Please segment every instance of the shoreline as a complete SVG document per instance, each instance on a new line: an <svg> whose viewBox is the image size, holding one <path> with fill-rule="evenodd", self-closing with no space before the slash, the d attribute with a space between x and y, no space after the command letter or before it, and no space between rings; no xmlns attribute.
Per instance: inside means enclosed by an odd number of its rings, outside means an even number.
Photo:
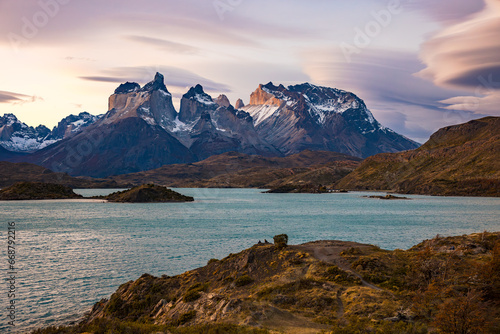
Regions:
<svg viewBox="0 0 500 334"><path fill-rule="evenodd" d="M215 317L244 330L255 328L274 330L282 329L286 333L306 333L314 333L331 329L331 325L304 317L303 312L308 312L309 305L291 309L266 297L269 292L274 297L274 290L268 290L269 284L281 286L281 281L311 282L301 288L284 293L283 298L314 300L331 294L342 306L333 317L339 319L352 307L361 307L349 298L349 291L376 299L380 314L374 324L382 327L398 321L406 322L400 313L390 316L393 309L387 302L398 305L404 301L394 293L412 295L407 287L396 288L382 281L373 282L375 276L367 276L367 272L389 271L388 265L398 265L398 258L402 256L414 262L422 250L430 248L437 260L441 255L454 253L472 263L485 261L483 254L488 254L495 243L500 247L500 232L483 232L460 236L437 236L423 241L406 250L387 251L370 244L337 240L319 240L278 248L276 243L258 243L235 254L230 254L222 259L211 259L206 266L196 268L177 275L156 277L146 274L135 280L121 285L108 299L97 302L79 325L82 329L100 319L113 325L120 311L114 306L118 300L133 305L133 300L143 300L144 294L157 284L165 286L165 296L181 295L169 302L157 299L150 304L151 310L146 312L156 324L144 325L148 330L165 329L174 333L176 328L199 325L222 326L222 322L210 320ZM383 269L365 269L355 264L364 259L376 258L385 263ZM266 318L247 311L247 307L261 309ZM414 311L407 310L404 317L415 318ZM235 277L228 284L223 277ZM133 321L126 326L135 326ZM328 311L333 305L325 306ZM364 318L363 312L357 315ZM126 308L131 312L135 309Z"/></svg>

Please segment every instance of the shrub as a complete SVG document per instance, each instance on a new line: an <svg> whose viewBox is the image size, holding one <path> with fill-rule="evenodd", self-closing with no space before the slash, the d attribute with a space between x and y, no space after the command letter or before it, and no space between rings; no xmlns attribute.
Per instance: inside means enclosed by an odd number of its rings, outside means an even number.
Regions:
<svg viewBox="0 0 500 334"><path fill-rule="evenodd" d="M254 280L250 277L248 275L244 275L239 277L234 281L235 286L240 287L247 285L253 282Z"/></svg>
<svg viewBox="0 0 500 334"><path fill-rule="evenodd" d="M176 324L177 326L182 325L187 323L196 317L197 312L194 310L192 310L181 315L177 321L176 320Z"/></svg>
<svg viewBox="0 0 500 334"><path fill-rule="evenodd" d="M352 274L345 271L334 265L329 267L328 267L326 271L326 275L327 279L336 283L341 284L348 284L348 285L352 284L357 285L361 284L361 280L359 278Z"/></svg>
<svg viewBox="0 0 500 334"><path fill-rule="evenodd" d="M288 236L285 234L280 234L282 235L277 235L273 237L274 243L276 248L278 249L282 249L287 247L288 241Z"/></svg>
<svg viewBox="0 0 500 334"><path fill-rule="evenodd" d="M203 284L201 283L196 283L189 287L188 289L184 295L183 300L186 302L192 302L200 298L201 297L201 293L199 292L206 292L208 288L208 283Z"/></svg>

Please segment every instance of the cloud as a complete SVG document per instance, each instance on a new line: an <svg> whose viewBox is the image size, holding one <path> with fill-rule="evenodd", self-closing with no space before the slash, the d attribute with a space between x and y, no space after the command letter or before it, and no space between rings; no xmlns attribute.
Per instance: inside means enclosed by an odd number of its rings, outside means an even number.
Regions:
<svg viewBox="0 0 500 334"><path fill-rule="evenodd" d="M81 76L78 78L89 81L104 82L118 83L122 83L124 82L124 78L118 77L97 76L96 76Z"/></svg>
<svg viewBox="0 0 500 334"><path fill-rule="evenodd" d="M92 58L86 57L80 57L68 56L63 58L67 61L81 61L90 62L94 62L97 60Z"/></svg>
<svg viewBox="0 0 500 334"><path fill-rule="evenodd" d="M500 7L495 0L489 0L489 5L484 11L467 21L446 28L424 43L421 54L421 58L427 67L419 73L420 76L431 80L438 85L474 89L480 84L479 77L496 76L500 75L500 40L497 35L500 30Z"/></svg>
<svg viewBox="0 0 500 334"><path fill-rule="evenodd" d="M27 95L16 93L5 91L0 91L0 103L12 103L14 102L21 101L21 99L27 97Z"/></svg>
<svg viewBox="0 0 500 334"><path fill-rule="evenodd" d="M39 101L43 101L45 100L41 97L35 95L31 96L23 94L10 92L6 91L0 91L0 103L9 103L15 105L22 105L28 103L33 103Z"/></svg>
<svg viewBox="0 0 500 334"><path fill-rule="evenodd" d="M443 23L451 23L461 21L466 17L470 15L478 12L483 9L485 5L484 0L426 0L410 1L405 5L408 7L423 12L426 16Z"/></svg>
<svg viewBox="0 0 500 334"><path fill-rule="evenodd" d="M500 108L494 106L500 99L500 40L497 35L500 30L500 3L496 0L487 0L486 7L478 14L472 16L464 22L453 24L439 32L424 44L420 56L426 67L416 75L432 81L438 86L462 89L467 90L470 95L463 94L441 101L449 105L447 109L466 110L482 114L491 114L500 115Z"/></svg>
<svg viewBox="0 0 500 334"><path fill-rule="evenodd" d="M81 79L85 80L101 82L109 82L122 83L128 81L136 82L144 84L152 80L157 72L162 73L165 77L165 83L167 88L172 87L182 88L183 89L200 84L208 91L223 92L230 92L231 90L227 85L210 80L190 71L175 67L167 66L153 66L149 67L146 66L142 67L119 67L110 69L103 71L103 75L97 76L82 76Z"/></svg>
<svg viewBox="0 0 500 334"><path fill-rule="evenodd" d="M144 36L129 35L124 38L128 40L139 43L153 46L161 50L177 53L184 54L196 54L200 52L199 48L180 43L178 43L162 39L155 38Z"/></svg>
<svg viewBox="0 0 500 334"><path fill-rule="evenodd" d="M441 127L453 124L462 123L476 117L472 112L466 111L448 110L442 101L462 95L464 91L437 87L433 83L413 75L422 69L422 65L416 54L409 52L367 49L352 59L352 63L346 64L337 48L320 50L311 50L305 53L304 70L310 75L313 82L323 85L352 91L365 101L368 107L382 124L419 142L427 141L428 136Z"/></svg>

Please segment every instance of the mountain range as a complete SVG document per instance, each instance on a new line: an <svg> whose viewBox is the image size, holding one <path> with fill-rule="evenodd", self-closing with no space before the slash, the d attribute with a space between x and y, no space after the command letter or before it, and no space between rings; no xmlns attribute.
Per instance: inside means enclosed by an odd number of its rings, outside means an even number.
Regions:
<svg viewBox="0 0 500 334"><path fill-rule="evenodd" d="M94 123L103 116L96 116L83 112L78 115L71 115L63 119L51 130L44 125L40 125L35 128L27 125L19 120L12 114L4 114L4 116L0 116L0 146L12 152L23 153L30 153L39 150L63 139L71 136L81 131L88 126Z"/></svg>
<svg viewBox="0 0 500 334"><path fill-rule="evenodd" d="M214 99L199 85L192 87L182 96L179 112L174 108L171 95L164 83L164 76L158 73L152 81L141 87L138 83L128 82L120 85L110 97L108 110L105 115L93 116L87 113L65 118L51 131L43 126L32 128L20 122L12 115L5 115L0 124L0 145L9 151L0 153L0 159L18 162L29 162L72 175L102 177L144 171L171 164L196 162L215 155L233 151L253 155L275 157L291 155L307 149L339 152L362 158L383 152L395 152L417 148L417 143L386 128L376 121L362 100L352 93L336 89L306 84L291 86L260 85L251 95L249 105L244 105L240 99L234 108L226 96L222 95ZM12 156L12 151L30 154Z"/></svg>

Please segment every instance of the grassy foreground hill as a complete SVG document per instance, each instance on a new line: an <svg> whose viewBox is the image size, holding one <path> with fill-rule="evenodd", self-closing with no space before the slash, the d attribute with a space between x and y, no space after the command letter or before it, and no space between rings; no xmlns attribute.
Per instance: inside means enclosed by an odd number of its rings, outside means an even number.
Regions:
<svg viewBox="0 0 500 334"><path fill-rule="evenodd" d="M232 254L221 260L211 259L206 266L172 277L166 276L156 277L146 274L136 280L123 284L109 299L98 302L82 322L77 326L38 330L33 333L287 333L499 333L500 326L500 233L483 233L454 237L438 237L425 241L408 250L387 251L371 245L340 241L318 241L299 245L284 247L282 242L276 244L260 243L237 254Z"/></svg>
<svg viewBox="0 0 500 334"><path fill-rule="evenodd" d="M455 196L500 196L500 117L486 117L463 124L442 128L432 135L429 141L416 150L390 154L380 154L370 157L363 161L360 167L337 183L335 187L356 190L387 190L403 193Z"/></svg>

